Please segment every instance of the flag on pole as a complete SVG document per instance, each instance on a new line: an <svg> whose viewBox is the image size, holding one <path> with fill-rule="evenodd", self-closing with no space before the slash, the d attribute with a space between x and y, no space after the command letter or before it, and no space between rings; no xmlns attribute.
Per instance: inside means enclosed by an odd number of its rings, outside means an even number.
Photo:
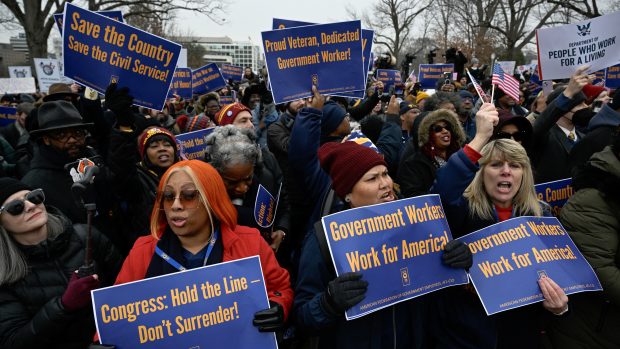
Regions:
<svg viewBox="0 0 620 349"><path fill-rule="evenodd" d="M519 89L520 83L515 78L508 74L506 75L499 64L495 64L493 68L492 84L496 85L504 92L511 97L516 101L520 100L519 99Z"/></svg>
<svg viewBox="0 0 620 349"><path fill-rule="evenodd" d="M471 74L467 68L466 71L473 85L478 93L480 97L483 101L484 102L488 101L489 99L483 89L477 81Z"/></svg>
<svg viewBox="0 0 620 349"><path fill-rule="evenodd" d="M413 83L416 83L417 81L417 75L415 75L415 70L412 69L412 70L407 80Z"/></svg>

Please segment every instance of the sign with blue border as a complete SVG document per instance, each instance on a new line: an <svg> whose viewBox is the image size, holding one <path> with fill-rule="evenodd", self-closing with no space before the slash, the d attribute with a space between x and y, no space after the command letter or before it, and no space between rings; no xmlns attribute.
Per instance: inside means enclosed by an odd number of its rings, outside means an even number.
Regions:
<svg viewBox="0 0 620 349"><path fill-rule="evenodd" d="M201 160L205 158L206 146L206 139L215 129L215 127L199 130L181 134L175 136L179 151L180 158L188 160L197 159Z"/></svg>
<svg viewBox="0 0 620 349"><path fill-rule="evenodd" d="M180 96L185 99L192 99L192 72L190 68L181 68L177 67L174 73L173 77L168 94L168 98L172 98L174 94Z"/></svg>
<svg viewBox="0 0 620 349"><path fill-rule="evenodd" d="M573 195L572 178L569 178L561 180L534 185L538 199L549 204L555 217L559 217L562 208L568 200Z"/></svg>
<svg viewBox="0 0 620 349"><path fill-rule="evenodd" d="M192 71L192 86L193 94L201 95L213 91L226 87L226 82L223 77L218 66L214 62L197 69Z"/></svg>
<svg viewBox="0 0 620 349"><path fill-rule="evenodd" d="M451 79L454 71L454 64L420 64L419 66L418 81L423 89L435 89L438 81L446 78L444 74L449 73L448 78Z"/></svg>
<svg viewBox="0 0 620 349"><path fill-rule="evenodd" d="M99 14L115 20L120 22L124 22L123 16L121 11L97 11L95 12ZM62 35L63 31L63 19L64 13L58 13L53 15L56 25L61 35Z"/></svg>
<svg viewBox="0 0 620 349"><path fill-rule="evenodd" d="M620 64L619 64L606 68L605 82L605 86L609 88L613 88L615 89L620 88Z"/></svg>
<svg viewBox="0 0 620 349"><path fill-rule="evenodd" d="M221 73L225 80L241 81L243 75L244 69L243 67L226 64L222 64L220 68Z"/></svg>

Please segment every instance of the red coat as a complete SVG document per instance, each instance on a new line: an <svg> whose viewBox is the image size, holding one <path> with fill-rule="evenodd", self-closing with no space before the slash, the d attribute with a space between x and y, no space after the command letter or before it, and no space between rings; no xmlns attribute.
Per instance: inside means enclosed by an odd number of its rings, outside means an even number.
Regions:
<svg viewBox="0 0 620 349"><path fill-rule="evenodd" d="M238 225L234 231L222 226L223 262L231 261L247 257L259 255L269 300L279 303L284 309L286 319L292 306L293 296L293 291L291 287L288 272L279 265L271 248L264 240L256 229ZM121 270L117 277L115 284L121 284L144 279L150 262L154 255L155 248L158 241L150 235L141 237L137 240L124 262Z"/></svg>

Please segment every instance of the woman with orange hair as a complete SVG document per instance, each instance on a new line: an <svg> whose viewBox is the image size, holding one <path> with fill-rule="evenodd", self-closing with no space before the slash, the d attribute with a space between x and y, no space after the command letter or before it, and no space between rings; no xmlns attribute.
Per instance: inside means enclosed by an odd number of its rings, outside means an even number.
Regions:
<svg viewBox="0 0 620 349"><path fill-rule="evenodd" d="M157 195L151 216L151 235L140 237L133 246L116 280L116 285L174 272L259 255L271 308L255 313L254 325L259 327L259 331L275 331L282 328L292 303L293 295L287 271L279 266L272 250L256 229L237 225L237 213L230 200L221 177L211 165L197 160L186 160L172 165L163 175L160 181Z"/></svg>

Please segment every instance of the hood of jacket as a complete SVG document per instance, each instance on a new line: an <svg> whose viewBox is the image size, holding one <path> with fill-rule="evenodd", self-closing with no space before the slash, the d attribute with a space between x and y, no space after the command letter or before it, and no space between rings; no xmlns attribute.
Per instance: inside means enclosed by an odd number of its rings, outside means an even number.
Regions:
<svg viewBox="0 0 620 349"><path fill-rule="evenodd" d="M426 143L430 141L429 131L431 126L437 122L442 120L449 124L452 130L452 136L460 146L463 146L466 140L466 135L459 121L456 113L446 109L438 109L426 115L419 125L418 132L418 146L423 147Z"/></svg>

